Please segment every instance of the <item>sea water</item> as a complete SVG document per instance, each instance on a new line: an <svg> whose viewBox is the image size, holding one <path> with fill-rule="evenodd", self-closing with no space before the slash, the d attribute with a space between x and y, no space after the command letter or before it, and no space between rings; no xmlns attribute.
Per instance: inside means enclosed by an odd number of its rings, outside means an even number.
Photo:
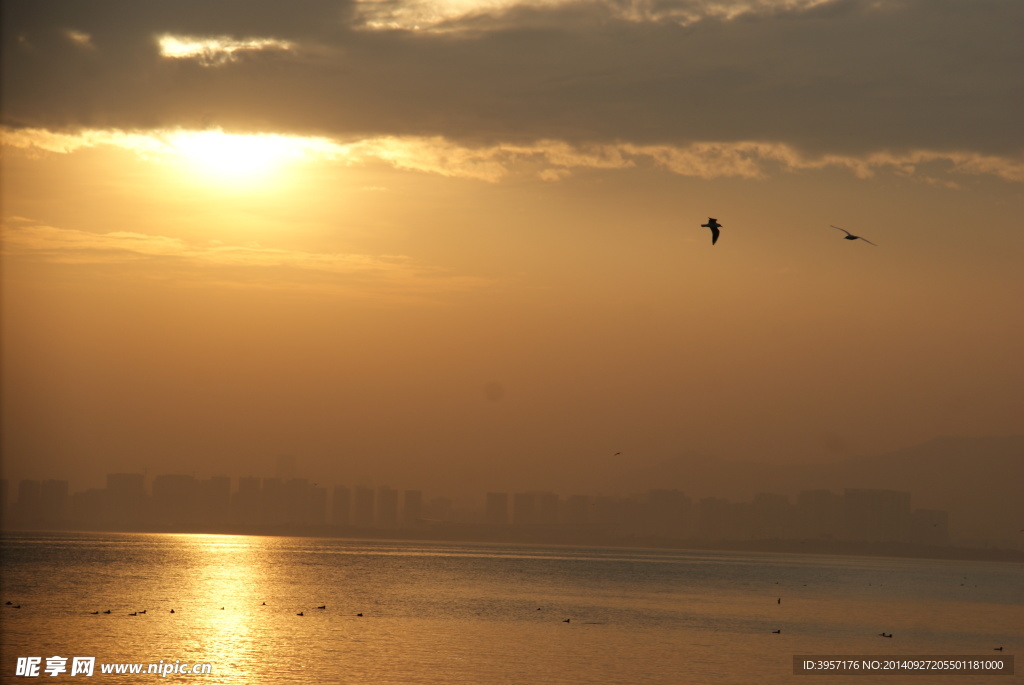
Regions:
<svg viewBox="0 0 1024 685"><path fill-rule="evenodd" d="M793 655L971 655L1001 659L1019 654L1024 638L1024 566L1012 563L752 553L184 534L8 533L2 538L1 675L2 682L77 682L86 672L71 675L76 658L92 657L93 679L101 682L455 684L578 684L782 683L1009 683L1023 681L1021 664L1014 675L924 675L794 676ZM141 665L141 674L102 673L118 666Z"/></svg>

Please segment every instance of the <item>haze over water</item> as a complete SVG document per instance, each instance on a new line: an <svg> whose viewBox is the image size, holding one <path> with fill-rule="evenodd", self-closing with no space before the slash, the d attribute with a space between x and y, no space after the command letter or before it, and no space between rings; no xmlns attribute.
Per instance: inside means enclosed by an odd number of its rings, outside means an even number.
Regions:
<svg viewBox="0 0 1024 685"><path fill-rule="evenodd" d="M17 656L96 656L97 662L210 663L210 675L168 676L167 682L268 683L291 682L477 684L484 683L583 684L793 682L793 654L1011 655L1019 652L1024 614L1024 577L1019 564L504 545L385 542L253 536L23 533L3 537L3 596L22 608L4 607L2 678L12 683ZM947 682L924 676L885 676L857 682ZM970 683L1010 683L1020 677L971 677ZM103 675L114 682L140 682L139 677Z"/></svg>

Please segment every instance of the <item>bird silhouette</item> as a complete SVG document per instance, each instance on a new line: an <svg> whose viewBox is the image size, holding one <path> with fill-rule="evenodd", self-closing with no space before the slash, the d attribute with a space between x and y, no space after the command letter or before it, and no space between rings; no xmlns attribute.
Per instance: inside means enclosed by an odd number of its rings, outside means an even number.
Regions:
<svg viewBox="0 0 1024 685"><path fill-rule="evenodd" d="M859 239L864 241L872 245L877 246L876 244L862 237L853 234L846 230L838 226L830 225L830 226L839 230L843 231L847 235L843 239L850 240L855 240Z"/></svg>
<svg viewBox="0 0 1024 685"><path fill-rule="evenodd" d="M773 634L781 634L781 629L777 630L772 631Z"/></svg>
<svg viewBox="0 0 1024 685"><path fill-rule="evenodd" d="M719 237L720 233L719 229L722 225L714 218L709 217L708 223L700 225L703 227L707 227L711 230L712 236L712 244L714 245Z"/></svg>

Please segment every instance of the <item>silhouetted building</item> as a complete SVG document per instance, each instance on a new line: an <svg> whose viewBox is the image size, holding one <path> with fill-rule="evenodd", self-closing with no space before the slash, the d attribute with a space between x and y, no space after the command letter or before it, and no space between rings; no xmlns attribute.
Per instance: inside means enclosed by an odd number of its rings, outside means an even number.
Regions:
<svg viewBox="0 0 1024 685"><path fill-rule="evenodd" d="M328 507L328 492L326 488L314 484L310 489L309 494L310 505L308 511L309 518L307 522L309 525L320 526L326 524Z"/></svg>
<svg viewBox="0 0 1024 685"><path fill-rule="evenodd" d="M751 535L753 539L779 539L785 537L793 537L794 510L786 496L767 493L759 493L753 498L750 524L751 528Z"/></svg>
<svg viewBox="0 0 1024 685"><path fill-rule="evenodd" d="M118 523L113 520L109 513L110 509L108 505L109 495L109 489L91 488L85 491L74 493L71 497L72 520L78 525L85 528L91 528L121 530L128 530L138 527L143 522L139 521L129 522L128 520Z"/></svg>
<svg viewBox="0 0 1024 685"><path fill-rule="evenodd" d="M39 525L42 519L42 486L39 480L24 479L19 483L17 500L15 501L12 518L18 525L31 526Z"/></svg>
<svg viewBox="0 0 1024 685"><path fill-rule="evenodd" d="M8 489L9 487L7 479L0 479L0 529L7 523L9 514L8 507Z"/></svg>
<svg viewBox="0 0 1024 685"><path fill-rule="evenodd" d="M262 523L272 525L282 525L288 521L288 508L285 483L281 478L263 478L262 483L262 499L260 509L260 518Z"/></svg>
<svg viewBox="0 0 1024 685"><path fill-rule="evenodd" d="M379 486L377 493L377 509L376 526L383 528L396 528L398 525L398 491L386 486Z"/></svg>
<svg viewBox="0 0 1024 685"><path fill-rule="evenodd" d="M154 518L157 525L165 527L180 527L191 528L197 526L200 521L198 505L199 501L199 483L192 475L166 474L154 477L152 488L152 494Z"/></svg>
<svg viewBox="0 0 1024 685"><path fill-rule="evenodd" d="M537 498L535 493L516 493L513 495L512 516L512 523L519 526L528 525L536 525L539 521Z"/></svg>
<svg viewBox="0 0 1024 685"><path fill-rule="evenodd" d="M591 503L591 498L584 495L572 495L565 499L562 520L569 525L577 526L588 525L591 521L590 513Z"/></svg>
<svg viewBox="0 0 1024 685"><path fill-rule="evenodd" d="M490 525L505 525L509 522L508 513L508 493L502 492L486 492L485 509L485 522Z"/></svg>
<svg viewBox="0 0 1024 685"><path fill-rule="evenodd" d="M905 540L910 516L910 493L887 490L847 489L844 492L844 514L847 539L874 542L897 542Z"/></svg>
<svg viewBox="0 0 1024 685"><path fill-rule="evenodd" d="M375 501L374 492L371 488L362 486L356 486L354 493L353 520L354 525L358 527L372 527L374 524L374 505Z"/></svg>
<svg viewBox="0 0 1024 685"><path fill-rule="evenodd" d="M339 485L334 487L332 501L332 516L331 521L334 525L345 526L351 525L352 521L351 513L352 509L352 494L350 488Z"/></svg>
<svg viewBox="0 0 1024 685"><path fill-rule="evenodd" d="M148 521L148 496L145 490L143 474L129 473L115 473L106 475L106 494L105 511L98 513L104 525L111 525L116 528L129 530L139 527ZM90 506L96 503L91 501Z"/></svg>
<svg viewBox="0 0 1024 685"><path fill-rule="evenodd" d="M199 523L205 526L222 526L228 522L231 502L231 482L228 476L216 476L198 483L198 491L197 516Z"/></svg>
<svg viewBox="0 0 1024 685"><path fill-rule="evenodd" d="M410 527L420 525L422 522L424 512L423 493L419 490L406 490L404 494L403 511L402 516L404 525Z"/></svg>
<svg viewBox="0 0 1024 685"><path fill-rule="evenodd" d="M263 492L261 478L250 476L239 478L238 487L232 498L233 520L247 526L257 525L263 522L262 510L263 498Z"/></svg>
<svg viewBox="0 0 1024 685"><path fill-rule="evenodd" d="M648 502L650 510L650 533L660 536L673 537L683 537L690 534L691 500L683 492L673 489L655 489L648 492Z"/></svg>
<svg viewBox="0 0 1024 685"><path fill-rule="evenodd" d="M559 505L559 498L557 494L552 492L541 492L535 494L535 499L537 506L537 513L538 523L546 525L554 525L558 523Z"/></svg>
<svg viewBox="0 0 1024 685"><path fill-rule="evenodd" d="M41 523L48 526L61 525L67 523L70 511L69 481L51 479L42 482L40 491L41 517Z"/></svg>
<svg viewBox="0 0 1024 685"><path fill-rule="evenodd" d="M827 490L811 490L799 492L797 502L797 538L837 538L841 536L843 523L843 497Z"/></svg>

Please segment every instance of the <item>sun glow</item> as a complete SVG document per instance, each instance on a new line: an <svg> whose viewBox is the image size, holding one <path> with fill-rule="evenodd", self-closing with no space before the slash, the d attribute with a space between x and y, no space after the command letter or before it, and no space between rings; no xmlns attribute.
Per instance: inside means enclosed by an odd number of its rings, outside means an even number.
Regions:
<svg viewBox="0 0 1024 685"><path fill-rule="evenodd" d="M205 175L226 182L251 182L270 179L289 164L316 157L332 158L344 154L345 148L321 139L261 134L229 134L218 130L208 131L183 131L172 134L168 137L168 143L176 154L185 159Z"/></svg>

